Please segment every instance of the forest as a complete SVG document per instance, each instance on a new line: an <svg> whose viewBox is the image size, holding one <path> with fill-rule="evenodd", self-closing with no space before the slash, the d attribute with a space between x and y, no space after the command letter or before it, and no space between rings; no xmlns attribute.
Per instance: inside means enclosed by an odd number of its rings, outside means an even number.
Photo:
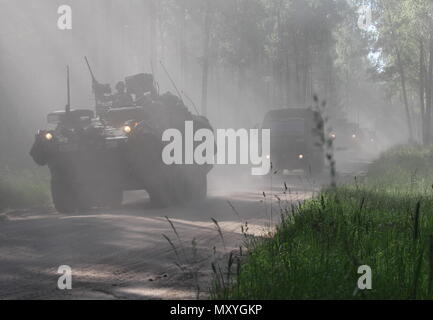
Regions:
<svg viewBox="0 0 433 320"><path fill-rule="evenodd" d="M0 0L0 235L0 275L0 298L62 298L177 299L183 298L248 299L431 299L433 295L433 193L433 2L429 0L75 0ZM157 149L162 144L155 128L172 116L157 117L174 106L184 116L185 132L195 124L212 137L214 132L230 133L237 147L235 132L245 132L244 148L234 149L232 160L238 156L248 162L248 132L257 136L267 117L274 133L283 115L296 111L284 121L283 148L262 148L260 164L269 172L258 178L234 162L212 161L197 169L191 158L187 172L181 160L169 162L180 166L164 167ZM119 89L112 97L125 94L134 103L115 107L114 102L95 118L92 109L100 106L95 88L114 88L127 77L143 73L152 74L150 90L142 92L142 101ZM75 268L78 289L65 295L52 284L54 266L70 264ZM135 110L142 117L110 122L109 113L122 115ZM278 168L272 162L281 155L296 163L296 168ZM57 128L38 131L47 127L47 114L59 109ZM373 273L373 284L359 285L360 269ZM70 9L70 28L59 28L64 6ZM100 155L98 146L107 152L109 143L117 152L116 157ZM206 157L215 160L212 140ZM76 112L78 125L72 128L71 111ZM203 147L197 157L204 165ZM310 137L319 131L319 144ZM339 148L338 142L343 140L349 147ZM75 156L89 166L70 160ZM171 159L171 149L164 154Z"/></svg>
<svg viewBox="0 0 433 320"><path fill-rule="evenodd" d="M73 30L59 31L56 27L58 1L50 0L38 5L30 1L15 2L3 0L0 24L0 65L2 77L0 81L1 109L1 142L2 150L0 162L4 165L14 163L17 154L25 166L24 155L36 129L43 126L45 114L54 108L61 109L65 103L64 68L66 64L72 65L72 102L83 106L92 104L90 78L82 57L88 56L99 81L113 83L127 75L145 71L154 73L162 92L175 91L164 69L168 72L189 106L208 116L215 127L253 127L268 109L311 105L314 95L327 102L329 118L344 118L379 132L386 146L405 141L429 144L431 139L432 27L431 19L432 5L430 1L391 0L365 1L323 0L186 0L136 1L96 0L91 2L76 0L72 2ZM14 19L7 18L12 11Z"/></svg>

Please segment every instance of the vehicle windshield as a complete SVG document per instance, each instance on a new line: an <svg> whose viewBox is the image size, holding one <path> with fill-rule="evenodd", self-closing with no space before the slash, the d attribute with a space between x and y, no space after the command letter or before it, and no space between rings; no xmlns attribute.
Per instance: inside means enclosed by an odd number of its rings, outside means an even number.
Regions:
<svg viewBox="0 0 433 320"><path fill-rule="evenodd" d="M271 135L278 136L284 135L295 136L300 136L298 137L304 136L305 132L305 119L301 118L289 118L285 119L280 119L282 120L276 119L271 121L270 123Z"/></svg>

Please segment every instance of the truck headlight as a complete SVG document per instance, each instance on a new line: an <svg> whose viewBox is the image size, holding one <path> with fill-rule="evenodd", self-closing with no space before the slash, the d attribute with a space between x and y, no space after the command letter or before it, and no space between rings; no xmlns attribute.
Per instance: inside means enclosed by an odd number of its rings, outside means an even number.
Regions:
<svg viewBox="0 0 433 320"><path fill-rule="evenodd" d="M53 139L53 137L54 137L52 133L49 132L45 134L45 139L49 141Z"/></svg>
<svg viewBox="0 0 433 320"><path fill-rule="evenodd" d="M304 159L304 155L303 154L299 154L298 157L300 160Z"/></svg>
<svg viewBox="0 0 433 320"><path fill-rule="evenodd" d="M132 130L131 126L127 125L126 124L123 128L123 131L128 134L132 131Z"/></svg>

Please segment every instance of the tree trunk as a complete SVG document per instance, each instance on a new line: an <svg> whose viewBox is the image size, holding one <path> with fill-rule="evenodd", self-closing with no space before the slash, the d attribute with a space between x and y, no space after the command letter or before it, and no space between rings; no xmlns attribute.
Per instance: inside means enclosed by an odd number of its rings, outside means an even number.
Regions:
<svg viewBox="0 0 433 320"><path fill-rule="evenodd" d="M433 63L433 40L430 36L429 43L429 62L428 71L425 88L426 92L426 110L425 114L426 128L425 127L426 133L426 139L425 144L430 144L431 142L431 118L432 96L432 85Z"/></svg>
<svg viewBox="0 0 433 320"><path fill-rule="evenodd" d="M400 76L402 90L403 102L404 104L407 121L409 136L409 141L412 142L414 141L413 136L413 130L412 126L408 100L406 86L406 81L404 69L401 58L400 52L398 48L396 48L396 51L398 68Z"/></svg>
<svg viewBox="0 0 433 320"><path fill-rule="evenodd" d="M426 128L425 113L425 65L424 50L424 46L422 41L420 41L420 45L419 49L420 51L419 72L420 83L419 86L420 109L421 113L422 135L422 140L425 145L427 142Z"/></svg>
<svg viewBox="0 0 433 320"><path fill-rule="evenodd" d="M285 91L288 88L284 85L285 81L285 76L286 74L284 69L285 63L285 54L288 50L285 50L283 30L283 26L281 14L282 1L279 1L278 5L277 18L278 45L277 59L278 69L278 82L279 94L278 99L279 107L287 107L287 104Z"/></svg>
<svg viewBox="0 0 433 320"><path fill-rule="evenodd" d="M298 106L301 102L301 96L300 94L301 90L300 81L301 83L300 76L300 67L299 58L298 37L294 35L293 44L294 55L295 69L295 102Z"/></svg>
<svg viewBox="0 0 433 320"><path fill-rule="evenodd" d="M202 82L202 97L201 101L202 109L202 115L205 116L207 115L207 101L209 69L209 50L211 18L211 0L206 0L206 9L204 25L204 31L203 54L203 59Z"/></svg>
<svg viewBox="0 0 433 320"><path fill-rule="evenodd" d="M156 37L157 12L156 7L154 0L148 0L149 8L149 30L150 52L150 64L154 78L157 79L157 70L158 64Z"/></svg>
<svg viewBox="0 0 433 320"><path fill-rule="evenodd" d="M182 0L181 3L181 13L180 11L181 16L180 47L180 68L181 78L183 85L184 89L188 87L187 72L186 73L187 67L187 54L186 39L186 35L187 19L186 21L187 10L185 0Z"/></svg>

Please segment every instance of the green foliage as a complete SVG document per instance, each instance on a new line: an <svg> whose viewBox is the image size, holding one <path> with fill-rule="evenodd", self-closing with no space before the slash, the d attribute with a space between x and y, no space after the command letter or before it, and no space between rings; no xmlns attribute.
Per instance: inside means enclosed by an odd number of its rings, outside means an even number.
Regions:
<svg viewBox="0 0 433 320"><path fill-rule="evenodd" d="M343 18L349 9L345 0L226 0L210 1L211 23L210 56L204 57L202 42L196 40L203 38L204 21L207 1L188 0L182 1L164 0L159 3L160 11L159 19L162 29L175 43L180 40L185 51L193 53L200 64L204 58L217 70L231 70L236 90L241 91L248 86L261 91L259 96L274 95L266 104L276 107L311 103L313 92L329 100L338 92L324 78L336 82L336 73L333 67L336 53L334 32L342 26Z"/></svg>
<svg viewBox="0 0 433 320"><path fill-rule="evenodd" d="M408 146L406 147L395 147L382 154L378 160L369 165L368 170L369 174L366 178L366 183L372 186L395 190L399 190L405 192L410 191L414 193L423 193L428 192L432 189L433 179L433 149L420 146Z"/></svg>
<svg viewBox="0 0 433 320"><path fill-rule="evenodd" d="M433 155L433 148L409 147L398 147L387 152L370 165L368 175L362 179L357 178L353 183L333 189L324 190L318 198L307 201L294 211L284 209L283 220L272 237L248 242L249 253L241 265L238 275L228 288L213 291L214 298L253 299L432 299L433 266L432 258L433 210L433 171L430 167ZM372 290L357 290L358 267L365 264L372 268ZM413 178L415 167L420 174Z"/></svg>
<svg viewBox="0 0 433 320"><path fill-rule="evenodd" d="M373 2L375 13L374 30L371 45L379 53L376 68L376 73L379 79L384 80L391 96L398 96L402 93L405 106L409 132L413 121L409 113L420 114L422 129L422 140L424 144L429 144L431 139L431 117L432 95L431 96L433 62L432 58L433 52L433 3L428 0L415 1L411 0L392 1L384 0L374 0ZM414 138L411 132L409 138Z"/></svg>
<svg viewBox="0 0 433 320"><path fill-rule="evenodd" d="M0 210L11 208L21 208L25 207L47 205L50 201L48 175L40 170L22 170L17 172L5 171L0 172Z"/></svg>

